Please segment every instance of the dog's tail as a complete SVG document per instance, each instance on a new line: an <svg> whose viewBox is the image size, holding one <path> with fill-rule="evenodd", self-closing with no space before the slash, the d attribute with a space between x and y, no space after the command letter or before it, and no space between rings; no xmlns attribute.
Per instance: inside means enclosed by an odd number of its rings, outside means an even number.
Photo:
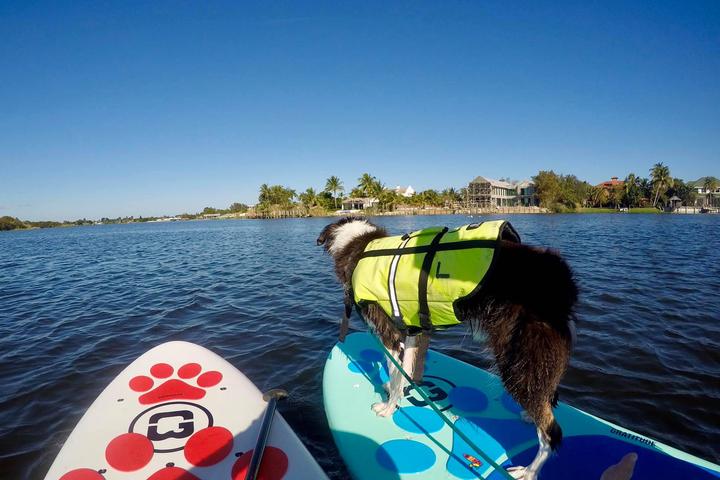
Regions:
<svg viewBox="0 0 720 480"><path fill-rule="evenodd" d="M553 414L553 405L556 400L556 391L569 361L570 343L562 330L558 330L551 324L521 310L512 338L498 359L499 372L508 391L512 396L525 410L542 433L545 439L553 450L560 446L562 439L562 431Z"/></svg>
<svg viewBox="0 0 720 480"><path fill-rule="evenodd" d="M561 427L554 417L551 408L548 413L543 413L540 424L540 428L546 437L552 450L556 450L561 444L563 437L563 432Z"/></svg>
<svg viewBox="0 0 720 480"><path fill-rule="evenodd" d="M486 297L479 302L490 306L483 311L483 329L487 334L496 357L498 369L507 390L533 420L547 443L555 450L562 440L562 430L555 418L552 410L558 386L568 364L574 332L574 317L573 308L577 300L578 291L570 267L557 253L549 250L503 241L498 257L498 264L481 295ZM517 275L519 271L535 272L538 277L527 281L518 280Z"/></svg>
<svg viewBox="0 0 720 480"><path fill-rule="evenodd" d="M545 432L548 436L550 440L550 445L553 450L557 449L560 445L562 441L563 435L562 429L555 419L553 418L550 428Z"/></svg>

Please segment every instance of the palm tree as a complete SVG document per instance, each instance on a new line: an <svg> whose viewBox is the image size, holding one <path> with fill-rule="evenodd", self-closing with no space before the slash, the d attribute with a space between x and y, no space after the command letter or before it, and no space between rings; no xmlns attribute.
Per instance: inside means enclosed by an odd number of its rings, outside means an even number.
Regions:
<svg viewBox="0 0 720 480"><path fill-rule="evenodd" d="M638 179L634 173L630 173L625 179L624 188L625 198L626 196L628 211L632 205L630 204L634 205L636 198L637 189L637 185Z"/></svg>
<svg viewBox="0 0 720 480"><path fill-rule="evenodd" d="M401 198L399 194L392 190L384 190L378 195L378 200L380 207L389 211L392 211L397 204Z"/></svg>
<svg viewBox="0 0 720 480"><path fill-rule="evenodd" d="M336 176L332 176L327 179L325 187L325 192L332 192L336 210L337 208L337 191L344 191L344 187L342 181Z"/></svg>
<svg viewBox="0 0 720 480"><path fill-rule="evenodd" d="M298 197L305 208L309 211L315 204L317 199L317 195L313 188L308 188L305 192L301 193Z"/></svg>
<svg viewBox="0 0 720 480"><path fill-rule="evenodd" d="M292 199L296 196L296 192L289 188L284 187L281 185L275 185L269 186L266 184L262 184L260 188L260 193L258 198L260 206L264 208L274 205L278 205L284 207L288 207L292 205Z"/></svg>
<svg viewBox="0 0 720 480"><path fill-rule="evenodd" d="M370 196L372 192L377 190L377 184L379 183L376 178L368 173L364 173L358 180L358 188L363 191L364 196Z"/></svg>
<svg viewBox="0 0 720 480"><path fill-rule="evenodd" d="M642 200L647 199L648 202L651 199L652 195L652 184L650 180L646 178L639 178L638 181L639 194ZM641 201L641 204L644 204L644 201Z"/></svg>
<svg viewBox="0 0 720 480"><path fill-rule="evenodd" d="M607 190L601 186L596 186L592 188L590 196L591 196L591 201L594 206L598 207L602 207L608 200L609 196Z"/></svg>
<svg viewBox="0 0 720 480"><path fill-rule="evenodd" d="M717 179L713 177L706 177L703 184L703 188L705 189L706 195L706 206L711 206L712 202L712 196L713 192L717 189L718 183Z"/></svg>
<svg viewBox="0 0 720 480"><path fill-rule="evenodd" d="M369 189L367 192L370 197L379 198L384 191L386 191L386 186L378 180L376 178L375 181L371 184Z"/></svg>
<svg viewBox="0 0 720 480"><path fill-rule="evenodd" d="M460 194L452 187L446 189L441 192L441 196L446 207L447 206L452 206L456 203L462 200Z"/></svg>
<svg viewBox="0 0 720 480"><path fill-rule="evenodd" d="M438 192L433 189L428 189L420 193L423 201L423 206L427 205L434 206L439 206L442 202L441 197Z"/></svg>
<svg viewBox="0 0 720 480"><path fill-rule="evenodd" d="M270 197L270 188L267 183L265 183L260 186L260 190L258 199L258 203L262 205L269 203Z"/></svg>
<svg viewBox="0 0 720 480"><path fill-rule="evenodd" d="M659 197L661 188L665 188L666 189L672 186L673 180L670 174L669 167L665 166L661 161L660 163L656 163L650 171L652 182L656 189L655 197L653 203L653 207L657 206L657 201Z"/></svg>

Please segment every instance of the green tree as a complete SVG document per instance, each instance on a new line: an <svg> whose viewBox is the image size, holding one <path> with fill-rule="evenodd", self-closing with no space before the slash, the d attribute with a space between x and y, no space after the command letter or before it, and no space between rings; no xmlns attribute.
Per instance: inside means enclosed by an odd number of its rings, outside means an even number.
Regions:
<svg viewBox="0 0 720 480"><path fill-rule="evenodd" d="M535 183L537 193L541 206L548 208L552 207L556 203L557 203L560 196L561 187L559 176L552 171L540 171L537 175L533 177L533 182Z"/></svg>
<svg viewBox="0 0 720 480"><path fill-rule="evenodd" d="M692 185L685 182L681 179L675 178L672 186L667 192L669 196L676 196L681 199L682 205L694 205L696 198L696 194L695 190Z"/></svg>
<svg viewBox="0 0 720 480"><path fill-rule="evenodd" d="M638 184L638 179L634 173L630 173L625 179L623 189L623 203L629 208L637 206L639 200L640 194L640 188Z"/></svg>
<svg viewBox="0 0 720 480"><path fill-rule="evenodd" d="M317 194L313 188L307 188L306 191L298 195L300 201L304 208L308 211L317 204Z"/></svg>
<svg viewBox="0 0 720 480"><path fill-rule="evenodd" d="M591 204L595 207L601 207L608 203L609 197L608 190L601 186L596 186L592 188L590 196L591 200Z"/></svg>
<svg viewBox="0 0 720 480"><path fill-rule="evenodd" d="M454 205L462 201L462 198L458 191L451 187L446 189L445 189L440 193L444 206L452 207Z"/></svg>
<svg viewBox="0 0 720 480"><path fill-rule="evenodd" d="M258 203L261 205L266 205L269 203L270 197L270 187L265 183L260 186L260 189L258 199Z"/></svg>
<svg viewBox="0 0 720 480"><path fill-rule="evenodd" d="M670 174L669 167L665 166L662 162L655 164L650 170L652 182L655 190L655 194L653 203L653 207L655 207L660 196L661 192L664 194L668 188L672 186L673 180Z"/></svg>
<svg viewBox="0 0 720 480"><path fill-rule="evenodd" d="M2 216L0 219L0 231L3 231L19 229L24 229L28 226L17 218L8 216Z"/></svg>
<svg viewBox="0 0 720 480"><path fill-rule="evenodd" d="M248 208L249 207L245 204L236 202L229 206L228 211L234 213L242 213L247 212Z"/></svg>
<svg viewBox="0 0 720 480"><path fill-rule="evenodd" d="M330 192L323 191L318 194L317 195L315 200L317 205L322 208L326 210L332 210L335 206L335 200Z"/></svg>
<svg viewBox="0 0 720 480"><path fill-rule="evenodd" d="M378 180L372 186L369 192L370 196L372 197L379 198L380 195L385 191L386 191L386 186Z"/></svg>
<svg viewBox="0 0 720 480"><path fill-rule="evenodd" d="M267 209L272 206L284 208L288 208L292 206L292 199L296 196L296 192L293 190L280 185L273 185L269 186L266 184L261 185L258 199L261 209Z"/></svg>
<svg viewBox="0 0 720 480"><path fill-rule="evenodd" d="M560 187L559 194L555 201L570 208L575 209L586 202L592 187L586 182L580 180L574 175L559 175L558 179Z"/></svg>
<svg viewBox="0 0 720 480"><path fill-rule="evenodd" d="M639 205L647 205L651 200L653 196L653 189L652 182L647 178L639 178L637 183L640 191L640 196Z"/></svg>
<svg viewBox="0 0 720 480"><path fill-rule="evenodd" d="M394 210L398 203L400 203L402 197L397 193L393 190L389 189L383 189L377 198L379 203L380 208L385 210L392 211Z"/></svg>
<svg viewBox="0 0 720 480"><path fill-rule="evenodd" d="M336 176L332 176L327 179L325 186L325 191L332 192L335 203L335 207L337 210L337 192L341 192L345 190L342 181Z"/></svg>
<svg viewBox="0 0 720 480"><path fill-rule="evenodd" d="M610 189L609 194L609 202L613 205L615 209L618 209L622 201L623 197L623 191L622 187L615 187Z"/></svg>
<svg viewBox="0 0 720 480"><path fill-rule="evenodd" d="M440 194L436 190L432 189L423 190L419 195L421 199L423 206L443 206L443 200Z"/></svg>
<svg viewBox="0 0 720 480"><path fill-rule="evenodd" d="M368 173L364 173L358 180L358 184L357 188L362 194L361 196L369 197L373 196L377 196L383 190L383 186L379 180L376 177L372 176Z"/></svg>

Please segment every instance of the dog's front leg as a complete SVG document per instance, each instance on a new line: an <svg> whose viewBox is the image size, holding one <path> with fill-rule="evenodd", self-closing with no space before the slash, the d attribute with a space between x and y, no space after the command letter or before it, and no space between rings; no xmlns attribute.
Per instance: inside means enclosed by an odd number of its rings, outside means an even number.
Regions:
<svg viewBox="0 0 720 480"><path fill-rule="evenodd" d="M388 389L388 401L377 403L372 406L377 415L385 417L390 416L394 413L403 394L403 392L408 383L403 374L391 365L391 380ZM418 352L416 336L406 336L402 362L402 367L406 374L412 378Z"/></svg>
<svg viewBox="0 0 720 480"><path fill-rule="evenodd" d="M397 369L394 362L393 363L390 359L386 359L388 367L388 371L390 380L383 385L383 386L389 397L391 391L393 391L395 384L400 381L401 375ZM396 347L387 349L392 356L395 362L401 362L400 352L401 354L402 342Z"/></svg>

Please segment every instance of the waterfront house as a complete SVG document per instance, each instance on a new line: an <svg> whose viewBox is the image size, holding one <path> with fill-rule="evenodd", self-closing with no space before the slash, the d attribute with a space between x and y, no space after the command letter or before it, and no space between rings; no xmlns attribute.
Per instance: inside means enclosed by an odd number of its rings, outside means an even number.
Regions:
<svg viewBox="0 0 720 480"><path fill-rule="evenodd" d="M394 192L402 196L407 198L410 197L416 193L416 191L412 188L414 187L407 185L409 186L397 186L394 188Z"/></svg>
<svg viewBox="0 0 720 480"><path fill-rule="evenodd" d="M517 195L518 193L517 201L517 205L524 206L539 206L539 199L537 195L537 191L536 186L533 182L526 180L516 183Z"/></svg>
<svg viewBox="0 0 720 480"><path fill-rule="evenodd" d="M467 198L468 206L472 208L483 208L517 206L536 206L539 204L535 186L533 182L527 180L519 182L510 182L502 180L496 180L485 177L478 176L469 183L467 190Z"/></svg>
<svg viewBox="0 0 720 480"><path fill-rule="evenodd" d="M619 180L617 176L611 178L609 181L602 182L595 186L602 188L609 191L618 188L622 188L625 183L623 180Z"/></svg>
<svg viewBox="0 0 720 480"><path fill-rule="evenodd" d="M352 198L347 198L342 201L342 210L364 210L376 206L379 202L377 198L373 197L350 197Z"/></svg>
<svg viewBox="0 0 720 480"><path fill-rule="evenodd" d="M701 177L699 180L687 182L693 190L694 190L698 197L696 203L703 205L714 207L720 206L720 180L714 177ZM715 180L716 188L710 193L705 187L705 183L708 178Z"/></svg>

